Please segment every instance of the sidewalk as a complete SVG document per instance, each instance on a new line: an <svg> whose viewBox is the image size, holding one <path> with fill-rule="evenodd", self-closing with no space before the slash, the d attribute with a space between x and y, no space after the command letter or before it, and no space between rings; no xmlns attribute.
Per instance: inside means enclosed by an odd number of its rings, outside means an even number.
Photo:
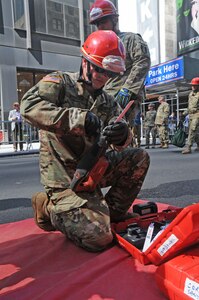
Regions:
<svg viewBox="0 0 199 300"><path fill-rule="evenodd" d="M27 147L25 143L24 146L24 151L20 151L14 152L12 144L1 144L0 147L0 157L9 156L18 155L22 155L35 154L39 153L40 142L35 142L30 145L29 144L29 149L26 150Z"/></svg>

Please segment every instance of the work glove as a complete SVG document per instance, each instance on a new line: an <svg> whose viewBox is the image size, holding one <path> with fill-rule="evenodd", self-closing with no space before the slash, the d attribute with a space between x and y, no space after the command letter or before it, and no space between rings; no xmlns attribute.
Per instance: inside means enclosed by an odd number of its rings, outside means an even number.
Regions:
<svg viewBox="0 0 199 300"><path fill-rule="evenodd" d="M116 96L116 100L123 109L124 109L129 102L131 98L132 94L132 92L131 92L127 89L126 88L122 88L117 94Z"/></svg>
<svg viewBox="0 0 199 300"><path fill-rule="evenodd" d="M100 130L100 121L98 117L94 114L92 112L88 111L86 115L85 124L85 131L88 136L95 136L99 134Z"/></svg>
<svg viewBox="0 0 199 300"><path fill-rule="evenodd" d="M105 136L107 141L109 144L118 145L123 145L125 142L127 138L129 130L127 125L124 121L120 121L109 125L105 127L103 131L103 135Z"/></svg>

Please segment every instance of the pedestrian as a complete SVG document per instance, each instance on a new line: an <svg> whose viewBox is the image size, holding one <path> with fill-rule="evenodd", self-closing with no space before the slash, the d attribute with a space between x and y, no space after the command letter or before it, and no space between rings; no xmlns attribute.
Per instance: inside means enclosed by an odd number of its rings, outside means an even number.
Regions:
<svg viewBox="0 0 199 300"><path fill-rule="evenodd" d="M183 128L186 134L186 137L188 137L189 127L189 115L187 114L184 118L183 124Z"/></svg>
<svg viewBox="0 0 199 300"><path fill-rule="evenodd" d="M35 221L40 228L47 231L59 230L77 245L89 251L100 251L107 248L113 242L113 235L111 229L111 222L116 222L126 218L128 210L140 190L149 166L149 156L144 150L127 147L131 142L131 132L125 119L113 124L113 122L121 112L121 108L112 96L103 91L103 86L110 77L125 70L125 50L122 42L113 31L97 31L89 35L81 49L82 58L80 72L74 74L58 71L46 76L35 86L26 93L22 99L22 114L29 123L40 128L40 159L41 181L45 188L45 193L40 192L33 195L32 199ZM96 145L100 132L105 139L109 146L104 154L109 164L103 177L94 191L76 191L71 189L71 182L73 178L78 164L86 154L92 154L91 149ZM100 188L112 186L104 196Z"/></svg>
<svg viewBox="0 0 199 300"><path fill-rule="evenodd" d="M138 149L141 145L141 126L142 122L141 117L141 112L139 111L136 116L134 120L133 119L132 131L133 139L132 137L133 143L133 147L138 147Z"/></svg>
<svg viewBox="0 0 199 300"><path fill-rule="evenodd" d="M162 95L158 97L159 104L160 104L157 110L155 122L157 129L160 141L160 148L166 149L169 147L169 143L168 126L168 120L170 108L168 103L166 101L165 96Z"/></svg>
<svg viewBox="0 0 199 300"><path fill-rule="evenodd" d="M152 137L152 148L155 148L156 142L156 133L157 131L155 123L156 115L155 104L151 103L148 106L148 111L147 111L144 119L144 123L146 139L146 145L145 149L149 149L150 143L150 134Z"/></svg>
<svg viewBox="0 0 199 300"><path fill-rule="evenodd" d="M176 131L177 127L177 118L174 111L170 114L172 115L169 115L168 122L169 136L170 142L172 138Z"/></svg>
<svg viewBox="0 0 199 300"><path fill-rule="evenodd" d="M22 117L20 111L20 106L18 102L14 102L13 104L13 108L9 113L8 120L11 121L12 140L13 144L13 148L16 153L18 149L18 143L20 151L23 151L23 134Z"/></svg>
<svg viewBox="0 0 199 300"><path fill-rule="evenodd" d="M131 99L135 100L133 108L129 114L128 113L128 117L130 124L134 120L136 115L140 109L140 104L145 96L145 92L144 85L145 79L150 68L151 63L149 50L146 42L142 38L140 34L129 32L121 32L118 28L118 13L115 6L111 1L107 0L96 0L91 7L90 12L89 23L96 26L98 30L113 30L120 38L124 44L126 51L126 59L125 63L126 67L124 74L119 74L114 77L109 79L105 85L104 90L115 97L122 108L124 108Z"/></svg>
<svg viewBox="0 0 199 300"><path fill-rule="evenodd" d="M189 115L189 129L187 142L186 147L182 150L182 154L187 154L191 153L191 148L194 142L196 142L197 146L195 150L195 151L199 151L199 77L197 77L192 79L191 84L192 90L189 95L188 102L188 106L187 110L183 113L184 116Z"/></svg>

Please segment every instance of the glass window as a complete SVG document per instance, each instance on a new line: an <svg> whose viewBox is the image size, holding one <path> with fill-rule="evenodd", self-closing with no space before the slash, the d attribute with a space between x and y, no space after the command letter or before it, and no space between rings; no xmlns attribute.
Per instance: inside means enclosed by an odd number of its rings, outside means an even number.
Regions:
<svg viewBox="0 0 199 300"><path fill-rule="evenodd" d="M17 74L17 85L18 97L19 103L23 96L33 85L33 73L31 72L22 72L18 71Z"/></svg>
<svg viewBox="0 0 199 300"><path fill-rule="evenodd" d="M13 0L13 5L14 21L14 27L18 29L26 29L25 19L24 8L24 0Z"/></svg>
<svg viewBox="0 0 199 300"><path fill-rule="evenodd" d="M78 0L34 0L35 31L49 34L53 35L62 36L66 37L80 40L79 16Z"/></svg>
<svg viewBox="0 0 199 300"><path fill-rule="evenodd" d="M65 27L66 37L71 38L80 39L80 35L79 20L79 10L77 7L73 7L68 5L65 5Z"/></svg>
<svg viewBox="0 0 199 300"><path fill-rule="evenodd" d="M48 29L48 33L51 34L62 36L64 36L64 23L63 8L63 4L53 1L47 0L47 19Z"/></svg>
<svg viewBox="0 0 199 300"><path fill-rule="evenodd" d="M45 1L43 0L34 0L34 7L35 25L35 31L45 33L47 32L46 23L45 5Z"/></svg>
<svg viewBox="0 0 199 300"><path fill-rule="evenodd" d="M51 72L50 70L46 71L34 71L36 70L30 71L26 71L19 69L17 69L17 85L18 99L19 103L21 99L26 92L37 83L45 76Z"/></svg>

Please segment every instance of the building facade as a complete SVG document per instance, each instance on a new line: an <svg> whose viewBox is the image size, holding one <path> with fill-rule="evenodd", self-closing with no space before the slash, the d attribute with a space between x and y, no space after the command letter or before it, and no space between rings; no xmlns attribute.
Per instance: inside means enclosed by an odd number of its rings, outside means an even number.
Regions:
<svg viewBox="0 0 199 300"><path fill-rule="evenodd" d="M7 120L8 114L13 102L20 101L24 93L34 85L46 74L55 70L60 70L70 72L75 72L79 71L80 57L80 47L85 39L94 29L88 22L88 12L90 7L94 1L86 0L8 0L4 1L0 1L0 95L1 117L2 121Z"/></svg>

